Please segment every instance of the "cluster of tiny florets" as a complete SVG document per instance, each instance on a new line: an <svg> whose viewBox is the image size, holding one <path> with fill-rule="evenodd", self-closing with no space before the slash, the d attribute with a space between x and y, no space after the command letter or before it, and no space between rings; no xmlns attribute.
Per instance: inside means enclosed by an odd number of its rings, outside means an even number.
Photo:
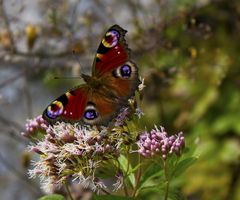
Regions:
<svg viewBox="0 0 240 200"><path fill-rule="evenodd" d="M22 135L26 137L30 137L35 133L38 131L47 132L49 127L49 123L41 117L43 116L41 115L37 116L36 118L27 120L27 123L25 125L25 131L21 133Z"/></svg>
<svg viewBox="0 0 240 200"><path fill-rule="evenodd" d="M101 188L104 188L105 186L101 179L95 176L97 170L102 167L104 160L115 160L120 154L121 149L125 139L120 137L121 133L118 131L112 131L110 135L106 127L96 128L98 127L83 126L76 124L74 125L62 122L63 123L57 123L53 126L48 125L45 129L45 135L40 139L35 141L33 145L29 146L30 150L40 155L39 160L33 164L34 168L28 172L32 178L33 177L39 176L42 184L42 188L50 188L54 185L61 185L67 178L72 177L72 180L81 184L84 186L96 191ZM34 125L34 129L24 135L28 137L31 132L40 128L34 122L38 122L40 118L32 120L31 126L29 124L28 127L33 127ZM44 124L42 119L38 125ZM118 183L115 187L119 187Z"/></svg>
<svg viewBox="0 0 240 200"><path fill-rule="evenodd" d="M184 148L185 140L183 136L183 133L181 132L176 135L169 136L163 127L160 127L160 131L157 127L149 132L145 132L139 136L139 140L137 142L138 148L139 146L138 152L145 157L150 157L155 155L156 154L161 154L161 155L164 160L166 159L168 154L176 153L174 154L179 155L180 155L182 149Z"/></svg>

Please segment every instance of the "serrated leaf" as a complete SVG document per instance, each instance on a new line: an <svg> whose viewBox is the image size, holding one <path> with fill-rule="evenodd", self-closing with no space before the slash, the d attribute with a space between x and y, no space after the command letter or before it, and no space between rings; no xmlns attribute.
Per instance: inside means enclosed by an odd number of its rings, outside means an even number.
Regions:
<svg viewBox="0 0 240 200"><path fill-rule="evenodd" d="M134 173L128 173L133 171L131 164L129 163L128 162L127 158L125 156L121 155L118 159L121 167L124 172L128 174L128 178L132 186L135 187L136 182L135 179Z"/></svg>
<svg viewBox="0 0 240 200"><path fill-rule="evenodd" d="M127 197L123 196L109 195L104 195L100 196L94 195L93 200L114 200L112 199L117 200L134 200L134 198Z"/></svg>
<svg viewBox="0 0 240 200"><path fill-rule="evenodd" d="M177 177L178 176L183 173L186 169L192 165L197 159L196 157L191 157L187 158L179 162L176 166L174 171L173 172L173 176Z"/></svg>
<svg viewBox="0 0 240 200"><path fill-rule="evenodd" d="M66 200L64 196L57 194L50 194L52 195L47 195L40 198L37 200Z"/></svg>

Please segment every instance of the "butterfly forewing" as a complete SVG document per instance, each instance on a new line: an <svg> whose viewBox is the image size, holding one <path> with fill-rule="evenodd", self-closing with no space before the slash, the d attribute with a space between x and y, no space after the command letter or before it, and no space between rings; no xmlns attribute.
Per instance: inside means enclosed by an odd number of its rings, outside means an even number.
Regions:
<svg viewBox="0 0 240 200"><path fill-rule="evenodd" d="M129 54L130 50L129 50L126 42L124 37L127 31L117 25L113 25L105 34L100 44L95 57L92 72L93 75L99 76L116 68L127 61L129 58Z"/></svg>

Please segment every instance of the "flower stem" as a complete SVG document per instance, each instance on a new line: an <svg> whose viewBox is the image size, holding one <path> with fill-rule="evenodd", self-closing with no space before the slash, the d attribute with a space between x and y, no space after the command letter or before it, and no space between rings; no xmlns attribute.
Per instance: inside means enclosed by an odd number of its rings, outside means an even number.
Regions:
<svg viewBox="0 0 240 200"><path fill-rule="evenodd" d="M125 196L129 196L129 195L126 184L126 179L125 181L126 176L124 173L123 183L123 187L125 195ZM120 169L120 163L118 159L116 159L116 161L118 164L118 169Z"/></svg>
<svg viewBox="0 0 240 200"><path fill-rule="evenodd" d="M124 180L123 185L125 196L129 196L129 194Z"/></svg>
<svg viewBox="0 0 240 200"><path fill-rule="evenodd" d="M64 186L65 184L65 188L70 199L70 200L74 200L74 198L73 198L67 183L65 182Z"/></svg>
<svg viewBox="0 0 240 200"><path fill-rule="evenodd" d="M139 166L136 179L136 184L134 190L132 194L132 197L135 197L137 192L138 186L140 181L141 175L141 156L142 155L138 154L138 162Z"/></svg>
<svg viewBox="0 0 240 200"><path fill-rule="evenodd" d="M111 195L112 194L103 188L101 188L102 192L103 192L107 195Z"/></svg>
<svg viewBox="0 0 240 200"><path fill-rule="evenodd" d="M170 181L168 174L167 164L165 160L164 163L164 170L166 182L166 187L164 199L165 200L169 199L168 198L169 189Z"/></svg>
<svg viewBox="0 0 240 200"><path fill-rule="evenodd" d="M169 185L169 181L167 181L166 189L165 193L164 200L167 200L168 199Z"/></svg>

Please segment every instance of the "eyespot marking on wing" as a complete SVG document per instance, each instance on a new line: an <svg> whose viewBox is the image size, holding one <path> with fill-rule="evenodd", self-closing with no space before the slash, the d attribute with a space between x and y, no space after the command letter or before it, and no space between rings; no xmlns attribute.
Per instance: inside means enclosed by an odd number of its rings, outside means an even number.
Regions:
<svg viewBox="0 0 240 200"><path fill-rule="evenodd" d="M103 47L110 48L111 48L117 45L120 36L118 31L114 30L112 30L108 31L105 35L104 40L103 38L102 43L105 46Z"/></svg>
<svg viewBox="0 0 240 200"><path fill-rule="evenodd" d="M63 113L64 107L61 101L56 101L58 100L54 101L51 105L49 105L47 109L47 113L46 113L49 118L54 119Z"/></svg>
<svg viewBox="0 0 240 200"><path fill-rule="evenodd" d="M112 73L115 78L118 78L127 79L127 80L132 78L134 77L134 73L138 72L137 71L136 66L131 62L129 61L119 67L115 70Z"/></svg>
<svg viewBox="0 0 240 200"><path fill-rule="evenodd" d="M89 101L84 111L83 118L84 122L88 123L89 124L93 124L97 122L100 118L99 112L97 111L96 106L94 103L90 102Z"/></svg>

